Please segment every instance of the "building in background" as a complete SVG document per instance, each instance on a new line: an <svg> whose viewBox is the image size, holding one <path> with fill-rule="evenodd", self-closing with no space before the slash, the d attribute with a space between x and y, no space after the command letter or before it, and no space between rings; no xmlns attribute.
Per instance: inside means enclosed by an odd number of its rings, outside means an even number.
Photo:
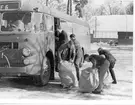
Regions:
<svg viewBox="0 0 135 105"><path fill-rule="evenodd" d="M133 44L133 15L108 15L110 16L106 15L108 16L99 16L93 17L94 28L93 26L91 29L92 32L91 37L91 41L94 42L108 42L110 40L117 40L119 44Z"/></svg>

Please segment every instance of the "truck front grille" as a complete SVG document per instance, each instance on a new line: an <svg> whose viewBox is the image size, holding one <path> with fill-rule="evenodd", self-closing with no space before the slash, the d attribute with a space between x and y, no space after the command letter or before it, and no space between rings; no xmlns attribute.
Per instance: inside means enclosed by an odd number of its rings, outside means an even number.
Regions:
<svg viewBox="0 0 135 105"><path fill-rule="evenodd" d="M5 48L14 49L18 49L18 42L0 42L0 49Z"/></svg>

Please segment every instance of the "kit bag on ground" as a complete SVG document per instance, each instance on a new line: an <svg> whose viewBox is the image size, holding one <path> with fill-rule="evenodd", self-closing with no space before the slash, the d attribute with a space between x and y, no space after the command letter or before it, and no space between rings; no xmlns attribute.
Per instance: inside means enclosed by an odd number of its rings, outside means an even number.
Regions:
<svg viewBox="0 0 135 105"><path fill-rule="evenodd" d="M82 70L81 69L81 74L79 82L79 91L82 92L87 92L91 93L93 91L98 87L99 83L98 70L97 69L93 69L90 67L88 67L86 68Z"/></svg>
<svg viewBox="0 0 135 105"><path fill-rule="evenodd" d="M67 61L63 61L63 62L59 64L59 76L61 80L61 85L63 85L63 88L73 86L77 85L76 84L75 70L75 69L74 65L71 63Z"/></svg>

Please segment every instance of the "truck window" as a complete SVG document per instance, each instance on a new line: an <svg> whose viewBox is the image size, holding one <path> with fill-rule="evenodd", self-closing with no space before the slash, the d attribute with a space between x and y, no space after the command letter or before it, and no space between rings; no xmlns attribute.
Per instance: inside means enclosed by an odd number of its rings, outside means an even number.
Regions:
<svg viewBox="0 0 135 105"><path fill-rule="evenodd" d="M48 31L53 31L54 29L53 24L54 26L54 20L52 16L46 15L46 27Z"/></svg>
<svg viewBox="0 0 135 105"><path fill-rule="evenodd" d="M44 31L44 23L45 21L43 13L33 13L32 16L32 23L34 27L34 31L36 32L40 32Z"/></svg>
<svg viewBox="0 0 135 105"><path fill-rule="evenodd" d="M30 22L31 24L31 13L29 12L3 12L2 15L1 30L2 31L24 31L28 30L26 28L28 27L26 27Z"/></svg>

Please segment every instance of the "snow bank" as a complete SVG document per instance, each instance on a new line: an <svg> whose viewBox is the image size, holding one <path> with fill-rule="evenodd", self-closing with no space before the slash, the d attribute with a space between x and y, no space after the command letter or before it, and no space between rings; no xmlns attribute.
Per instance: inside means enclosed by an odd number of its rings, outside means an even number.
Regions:
<svg viewBox="0 0 135 105"><path fill-rule="evenodd" d="M91 50L98 50L99 47L100 49L100 47L104 49L108 49L108 50L112 48L110 47L109 46L109 45L105 43L101 43L103 42L99 43L92 43L91 46Z"/></svg>

